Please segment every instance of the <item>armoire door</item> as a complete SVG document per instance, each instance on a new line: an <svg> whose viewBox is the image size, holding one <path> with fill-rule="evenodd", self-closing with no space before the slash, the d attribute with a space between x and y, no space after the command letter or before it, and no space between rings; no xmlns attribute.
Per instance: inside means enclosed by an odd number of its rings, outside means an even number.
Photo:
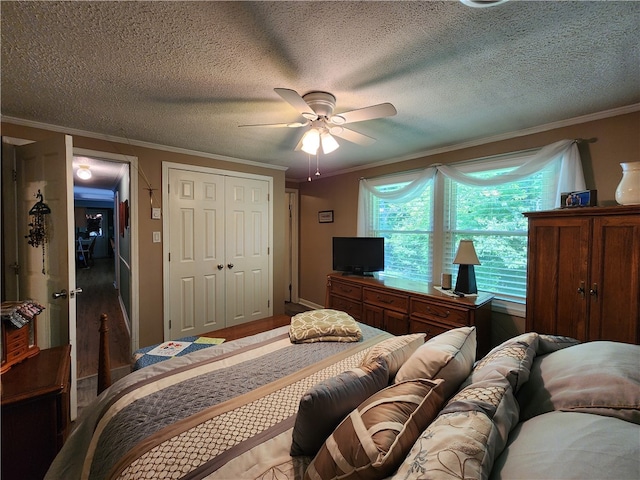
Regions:
<svg viewBox="0 0 640 480"><path fill-rule="evenodd" d="M568 336L582 340L587 339L588 289L588 266L591 224L588 218L537 218L529 220L526 330L535 332Z"/></svg>
<svg viewBox="0 0 640 480"><path fill-rule="evenodd" d="M593 218L593 252L591 256L591 271L589 288L590 308L589 340L607 340L634 343L640 343L639 321L640 317L640 215L612 215Z"/></svg>

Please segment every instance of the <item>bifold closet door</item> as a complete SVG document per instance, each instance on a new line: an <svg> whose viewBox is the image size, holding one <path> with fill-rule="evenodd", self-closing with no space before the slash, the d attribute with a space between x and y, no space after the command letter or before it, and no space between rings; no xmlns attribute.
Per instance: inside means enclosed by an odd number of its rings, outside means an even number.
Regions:
<svg viewBox="0 0 640 480"><path fill-rule="evenodd" d="M225 327L225 277L227 269L224 254L224 176L176 169L169 169L170 217L170 229L169 233L170 251L169 267L170 271L170 338L174 339L204 333Z"/></svg>
<svg viewBox="0 0 640 480"><path fill-rule="evenodd" d="M227 176L225 180L225 235L226 241L225 256L227 260L226 267L226 315L227 327L266 317L269 315L270 282L269 261L269 191L268 182L256 179Z"/></svg>

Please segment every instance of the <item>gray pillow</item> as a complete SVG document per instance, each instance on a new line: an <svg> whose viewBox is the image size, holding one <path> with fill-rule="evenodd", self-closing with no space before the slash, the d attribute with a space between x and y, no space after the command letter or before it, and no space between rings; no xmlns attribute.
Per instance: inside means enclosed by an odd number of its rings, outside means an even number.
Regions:
<svg viewBox="0 0 640 480"><path fill-rule="evenodd" d="M471 372L476 357L476 328L472 327L462 327L450 330L430 339L416 350L402 365L396 375L394 382L399 383L403 381L421 378L432 379L441 379L445 380L442 390L446 400L457 391L459 386Z"/></svg>
<svg viewBox="0 0 640 480"><path fill-rule="evenodd" d="M318 452L326 440L343 419L369 397L387 386L389 381L389 372L385 361L381 360L343 372L314 386L307 392L301 398L292 436L291 456L306 455L313 456Z"/></svg>
<svg viewBox="0 0 640 480"><path fill-rule="evenodd" d="M640 425L640 346L636 345L606 341L594 341L573 346L539 357L534 360L528 382L523 385L517 397L521 407L520 421L552 411L570 411L588 413L614 417Z"/></svg>

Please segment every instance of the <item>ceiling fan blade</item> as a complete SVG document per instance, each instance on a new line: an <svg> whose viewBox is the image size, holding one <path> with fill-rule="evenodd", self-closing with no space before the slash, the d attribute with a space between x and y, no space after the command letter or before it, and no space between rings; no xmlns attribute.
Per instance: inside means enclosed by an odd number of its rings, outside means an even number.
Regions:
<svg viewBox="0 0 640 480"><path fill-rule="evenodd" d="M276 88L273 90L277 93L287 102L302 115L306 118L314 118L317 116L311 108L299 94L293 90L289 89L281 88Z"/></svg>
<svg viewBox="0 0 640 480"><path fill-rule="evenodd" d="M382 104L375 105L338 114L331 117L331 122L338 125L346 123L351 123L374 119L396 115L397 111L393 105L389 103L384 103Z"/></svg>
<svg viewBox="0 0 640 480"><path fill-rule="evenodd" d="M239 127L258 127L277 128L286 127L293 128L297 128L306 126L310 123L308 122L292 122L288 123L266 124L253 124L239 125Z"/></svg>
<svg viewBox="0 0 640 480"><path fill-rule="evenodd" d="M376 139L352 130L342 127L333 127L329 130L332 136L333 135L353 143L366 146L373 144L376 140Z"/></svg>

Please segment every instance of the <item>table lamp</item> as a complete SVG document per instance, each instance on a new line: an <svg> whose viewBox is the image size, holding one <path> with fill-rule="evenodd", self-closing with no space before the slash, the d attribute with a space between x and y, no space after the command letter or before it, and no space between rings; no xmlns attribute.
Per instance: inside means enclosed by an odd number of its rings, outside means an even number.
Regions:
<svg viewBox="0 0 640 480"><path fill-rule="evenodd" d="M474 267L474 265L480 265L472 240L461 240L459 244L458 249L453 264L458 264L459 266L455 289L455 291L467 294L473 294L477 293L477 288Z"/></svg>

